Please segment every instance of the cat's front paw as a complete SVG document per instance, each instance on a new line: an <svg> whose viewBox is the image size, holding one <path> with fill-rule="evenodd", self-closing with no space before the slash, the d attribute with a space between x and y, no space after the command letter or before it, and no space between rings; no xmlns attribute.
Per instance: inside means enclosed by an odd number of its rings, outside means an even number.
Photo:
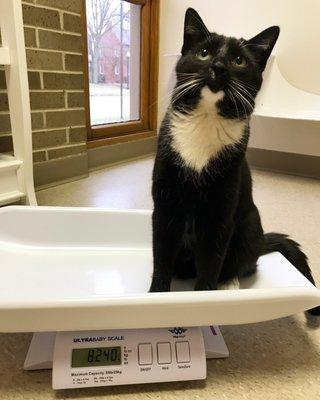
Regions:
<svg viewBox="0 0 320 400"><path fill-rule="evenodd" d="M207 280L203 279L198 279L195 285L194 290L197 291L202 291L213 290L214 288L212 284Z"/></svg>
<svg viewBox="0 0 320 400"><path fill-rule="evenodd" d="M228 281L218 284L218 290L236 290L240 289L240 285L239 280L238 278L235 278Z"/></svg>
<svg viewBox="0 0 320 400"><path fill-rule="evenodd" d="M149 288L149 292L166 292L170 291L170 281L161 277L153 277L150 289Z"/></svg>

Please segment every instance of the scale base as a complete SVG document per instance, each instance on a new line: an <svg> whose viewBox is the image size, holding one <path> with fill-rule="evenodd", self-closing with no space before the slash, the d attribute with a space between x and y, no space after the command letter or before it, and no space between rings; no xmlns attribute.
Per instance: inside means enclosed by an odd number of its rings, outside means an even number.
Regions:
<svg viewBox="0 0 320 400"><path fill-rule="evenodd" d="M204 341L206 355L206 359L225 358L229 357L229 351L220 330L218 326L210 326L208 327L202 327L202 330Z"/></svg>
<svg viewBox="0 0 320 400"><path fill-rule="evenodd" d="M39 333L34 333L31 341L29 347L24 364L24 370L33 370L52 369L53 355L56 332L41 332Z"/></svg>
<svg viewBox="0 0 320 400"><path fill-rule="evenodd" d="M33 370L52 369L53 355L56 332L41 332L39 333L34 333L27 354L24 365L24 370ZM207 359L221 358L225 358L229 357L229 351L224 340L219 328L215 326L211 326L209 327L203 327L202 329Z"/></svg>

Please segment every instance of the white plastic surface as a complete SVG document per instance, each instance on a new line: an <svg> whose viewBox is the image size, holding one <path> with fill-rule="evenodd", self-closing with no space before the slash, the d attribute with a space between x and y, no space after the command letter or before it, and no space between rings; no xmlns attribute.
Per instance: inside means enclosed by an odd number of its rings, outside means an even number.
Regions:
<svg viewBox="0 0 320 400"><path fill-rule="evenodd" d="M260 92L257 98L255 110L251 122L251 135L249 145L250 147L316 156L320 155L320 95L310 93L297 88L291 85L282 74L278 65L277 59L272 57L268 63L268 67L264 75L264 82Z"/></svg>
<svg viewBox="0 0 320 400"><path fill-rule="evenodd" d="M264 82L256 101L256 105L254 115L261 116L279 118L299 119L303 120L320 121L320 95L318 95L304 91L293 86L287 81L281 72L276 58L272 56L268 63L267 69L264 74Z"/></svg>
<svg viewBox="0 0 320 400"><path fill-rule="evenodd" d="M282 317L302 311L320 304L320 292L312 285L280 254L274 253L260 258L258 274L241 282L241 290L196 292L186 291L163 293L147 293L150 285L152 272L151 211L111 211L99 209L73 208L25 207L14 206L0 209L0 256L1 262L0 299L0 332L94 330L107 329L154 328L176 326L200 326L251 323ZM174 287L188 289L189 282L177 282Z"/></svg>

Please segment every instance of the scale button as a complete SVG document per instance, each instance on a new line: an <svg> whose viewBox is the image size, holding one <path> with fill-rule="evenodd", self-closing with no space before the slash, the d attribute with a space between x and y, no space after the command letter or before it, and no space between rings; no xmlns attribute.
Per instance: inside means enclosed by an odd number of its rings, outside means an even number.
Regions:
<svg viewBox="0 0 320 400"><path fill-rule="evenodd" d="M152 345L151 343L142 343L138 345L138 359L139 365L152 365L153 362Z"/></svg>
<svg viewBox="0 0 320 400"><path fill-rule="evenodd" d="M180 341L182 342L177 342L175 343L176 353L177 362L180 363L189 363L190 361L190 345L188 341Z"/></svg>
<svg viewBox="0 0 320 400"><path fill-rule="evenodd" d="M171 364L172 362L171 344L168 342L161 342L157 343L157 354L158 364Z"/></svg>

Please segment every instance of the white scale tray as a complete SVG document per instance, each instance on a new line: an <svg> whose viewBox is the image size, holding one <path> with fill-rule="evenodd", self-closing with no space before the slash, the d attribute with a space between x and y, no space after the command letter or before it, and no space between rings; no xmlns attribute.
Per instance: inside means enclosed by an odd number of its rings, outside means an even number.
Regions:
<svg viewBox="0 0 320 400"><path fill-rule="evenodd" d="M286 316L320 305L320 291L310 283L278 252L260 258L258 272L252 277L241 282L241 290L195 292L190 290L190 282L175 282L176 291L166 293L147 293L150 285L152 272L151 211L122 211L82 208L65 208L12 206L0 209L0 257L1 263L0 298L0 332L30 332L143 328L181 326L233 325L263 321Z"/></svg>

